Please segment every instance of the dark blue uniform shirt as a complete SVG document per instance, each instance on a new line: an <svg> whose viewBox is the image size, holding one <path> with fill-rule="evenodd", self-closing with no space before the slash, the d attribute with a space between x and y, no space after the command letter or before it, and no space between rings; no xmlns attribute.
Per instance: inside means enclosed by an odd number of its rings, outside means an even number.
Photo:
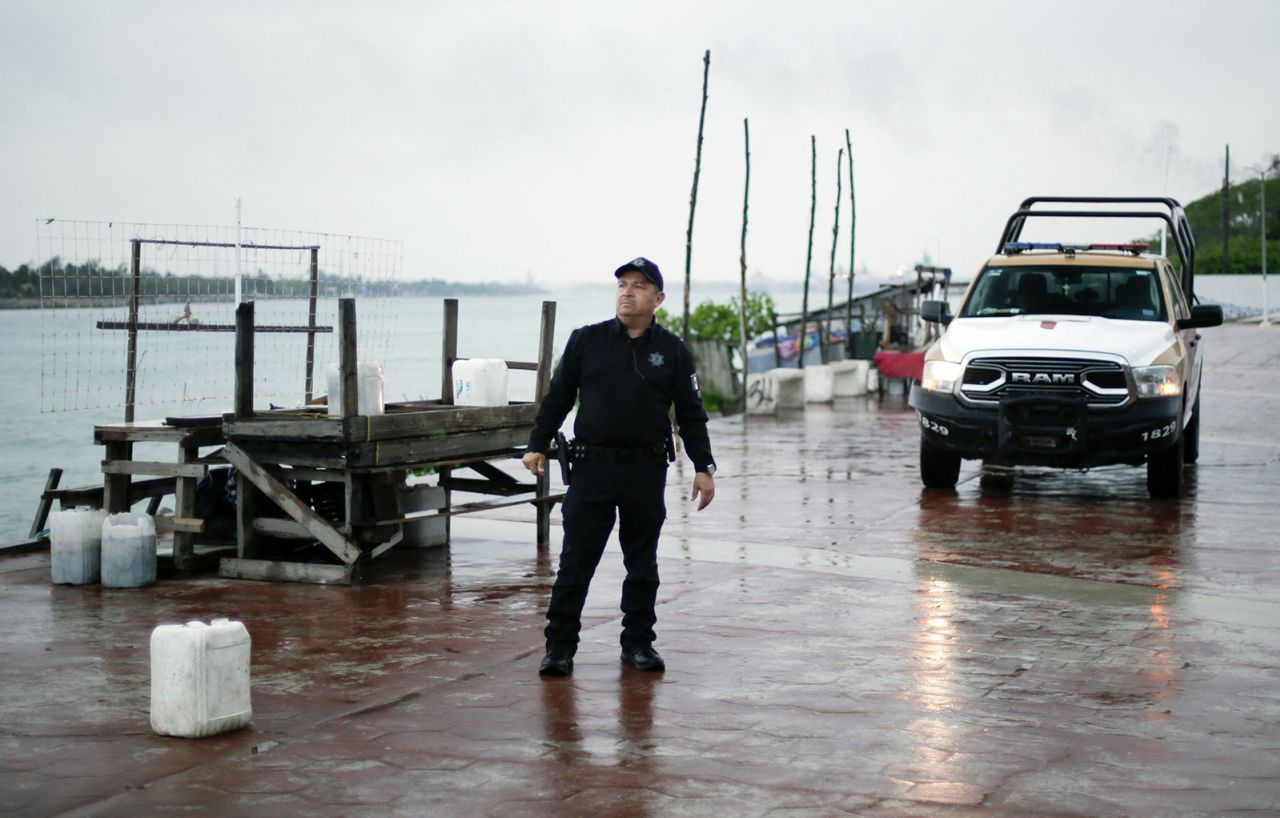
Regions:
<svg viewBox="0 0 1280 818"><path fill-rule="evenodd" d="M625 326L617 318L576 329L570 337L537 414L527 448L544 453L577 399L581 401L574 425L574 438L597 446L628 447L661 443L669 437L671 430L668 412L672 404L686 451L698 471L707 471L713 460L696 372L691 355L682 340L654 321L641 337L630 338Z"/></svg>

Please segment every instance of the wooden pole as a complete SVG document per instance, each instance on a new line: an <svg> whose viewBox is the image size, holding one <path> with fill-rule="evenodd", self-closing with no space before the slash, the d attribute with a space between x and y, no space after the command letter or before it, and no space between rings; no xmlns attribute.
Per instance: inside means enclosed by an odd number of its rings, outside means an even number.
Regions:
<svg viewBox="0 0 1280 818"><path fill-rule="evenodd" d="M554 352L554 329L557 306L555 301L543 301L542 306L537 377L537 382L535 388L535 402L539 404L549 388L552 373L551 369Z"/></svg>
<svg viewBox="0 0 1280 818"><path fill-rule="evenodd" d="M140 253L141 241L134 238L131 242L131 277L128 328L126 374L125 423L132 423L135 418L137 348L140 280Z"/></svg>
<svg viewBox="0 0 1280 818"><path fill-rule="evenodd" d="M543 301L542 308L535 403L540 404L549 387L553 354L556 301ZM537 550L542 553L549 550L551 537L551 515L553 503L540 502L536 504L536 528ZM550 493L550 469L544 469L543 474L536 479L536 497L545 499Z"/></svg>
<svg viewBox="0 0 1280 818"><path fill-rule="evenodd" d="M855 203L852 150L849 131L846 127L845 132L848 157L848 167L850 206L850 259L848 273L848 288L845 323L849 358L853 358L853 334L851 329L852 305L854 295L855 257L856 215Z"/></svg>
<svg viewBox="0 0 1280 818"><path fill-rule="evenodd" d="M318 287L318 248L312 247L310 251L308 326L306 345L306 362L304 402L309 404L313 396L314 384L314 357Z"/></svg>
<svg viewBox="0 0 1280 818"><path fill-rule="evenodd" d="M686 240L684 295L682 329L681 338L688 344L689 336L692 237L700 171L700 167L707 96L707 92L710 58L710 50L704 53L704 71L701 106L695 160L695 167L690 202L690 209Z"/></svg>
<svg viewBox="0 0 1280 818"><path fill-rule="evenodd" d="M236 326L235 345L235 391L234 410L237 418L247 418L253 415L254 343L254 302L248 301L237 304L235 322Z"/></svg>
<svg viewBox="0 0 1280 818"><path fill-rule="evenodd" d="M798 340L798 368L804 369L804 348L807 334L808 306L812 258L814 225L816 212L816 137L811 134L811 206L802 307L801 319Z"/></svg>
<svg viewBox="0 0 1280 818"><path fill-rule="evenodd" d="M354 298L343 298L339 300L340 339L340 384L342 408L341 415L344 419L353 417L359 414L358 397L358 370L356 307Z"/></svg>
<svg viewBox="0 0 1280 818"><path fill-rule="evenodd" d="M458 303L457 299L444 299L442 367L442 405L450 405L454 404L453 393L453 365L457 358Z"/></svg>
<svg viewBox="0 0 1280 818"><path fill-rule="evenodd" d="M835 259L837 250L842 190L842 179L841 174L844 149L842 146L838 151L836 179L837 184L829 274L827 312L826 310L827 331L822 334L822 350L824 363L830 362L830 352L829 347L834 304Z"/></svg>
<svg viewBox="0 0 1280 818"><path fill-rule="evenodd" d="M749 369L748 360L748 340L746 319L747 303L747 285L746 236L747 237L750 169L749 130L748 119L744 117L744 156L745 162L744 193L740 247L740 293L739 316L739 337L742 366L741 379L744 403L744 423L746 416L745 406L747 377Z"/></svg>

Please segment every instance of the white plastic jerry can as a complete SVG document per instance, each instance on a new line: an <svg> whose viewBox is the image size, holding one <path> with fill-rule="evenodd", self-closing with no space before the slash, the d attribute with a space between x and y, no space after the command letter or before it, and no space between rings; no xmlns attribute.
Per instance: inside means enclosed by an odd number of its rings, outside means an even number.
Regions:
<svg viewBox="0 0 1280 818"><path fill-rule="evenodd" d="M250 691L250 637L243 623L219 617L210 623L195 621L180 625L160 625L151 634L151 696L150 723L157 734L182 737L209 737L241 728L252 722Z"/></svg>
<svg viewBox="0 0 1280 818"><path fill-rule="evenodd" d="M78 585L98 582L100 575L102 528L106 515L105 511L89 509L69 509L55 512L50 516L51 579L53 583Z"/></svg>
<svg viewBox="0 0 1280 818"><path fill-rule="evenodd" d="M101 534L101 581L104 587L123 588L142 587L154 583L157 575L157 561L155 528L153 519L147 513L123 512L108 516L102 523Z"/></svg>

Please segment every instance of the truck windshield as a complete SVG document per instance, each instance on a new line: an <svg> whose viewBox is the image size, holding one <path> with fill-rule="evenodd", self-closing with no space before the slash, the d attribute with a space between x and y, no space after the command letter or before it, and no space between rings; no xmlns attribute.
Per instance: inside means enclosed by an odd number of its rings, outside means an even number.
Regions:
<svg viewBox="0 0 1280 818"><path fill-rule="evenodd" d="M1117 267L1043 266L1020 266L989 266L981 272L969 297L959 313L959 317L988 317L1027 314L1084 315L1130 320L1164 321L1168 317L1155 270Z"/></svg>

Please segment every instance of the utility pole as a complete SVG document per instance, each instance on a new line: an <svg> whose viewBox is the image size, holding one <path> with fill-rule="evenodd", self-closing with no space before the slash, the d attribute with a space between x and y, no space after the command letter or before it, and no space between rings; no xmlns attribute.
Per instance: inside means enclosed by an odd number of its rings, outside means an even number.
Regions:
<svg viewBox="0 0 1280 818"><path fill-rule="evenodd" d="M1226 147L1222 196L1222 274L1229 274L1229 262L1228 258L1229 244L1229 219L1230 215L1229 202L1229 191L1230 185L1229 178L1230 160L1229 143Z"/></svg>

